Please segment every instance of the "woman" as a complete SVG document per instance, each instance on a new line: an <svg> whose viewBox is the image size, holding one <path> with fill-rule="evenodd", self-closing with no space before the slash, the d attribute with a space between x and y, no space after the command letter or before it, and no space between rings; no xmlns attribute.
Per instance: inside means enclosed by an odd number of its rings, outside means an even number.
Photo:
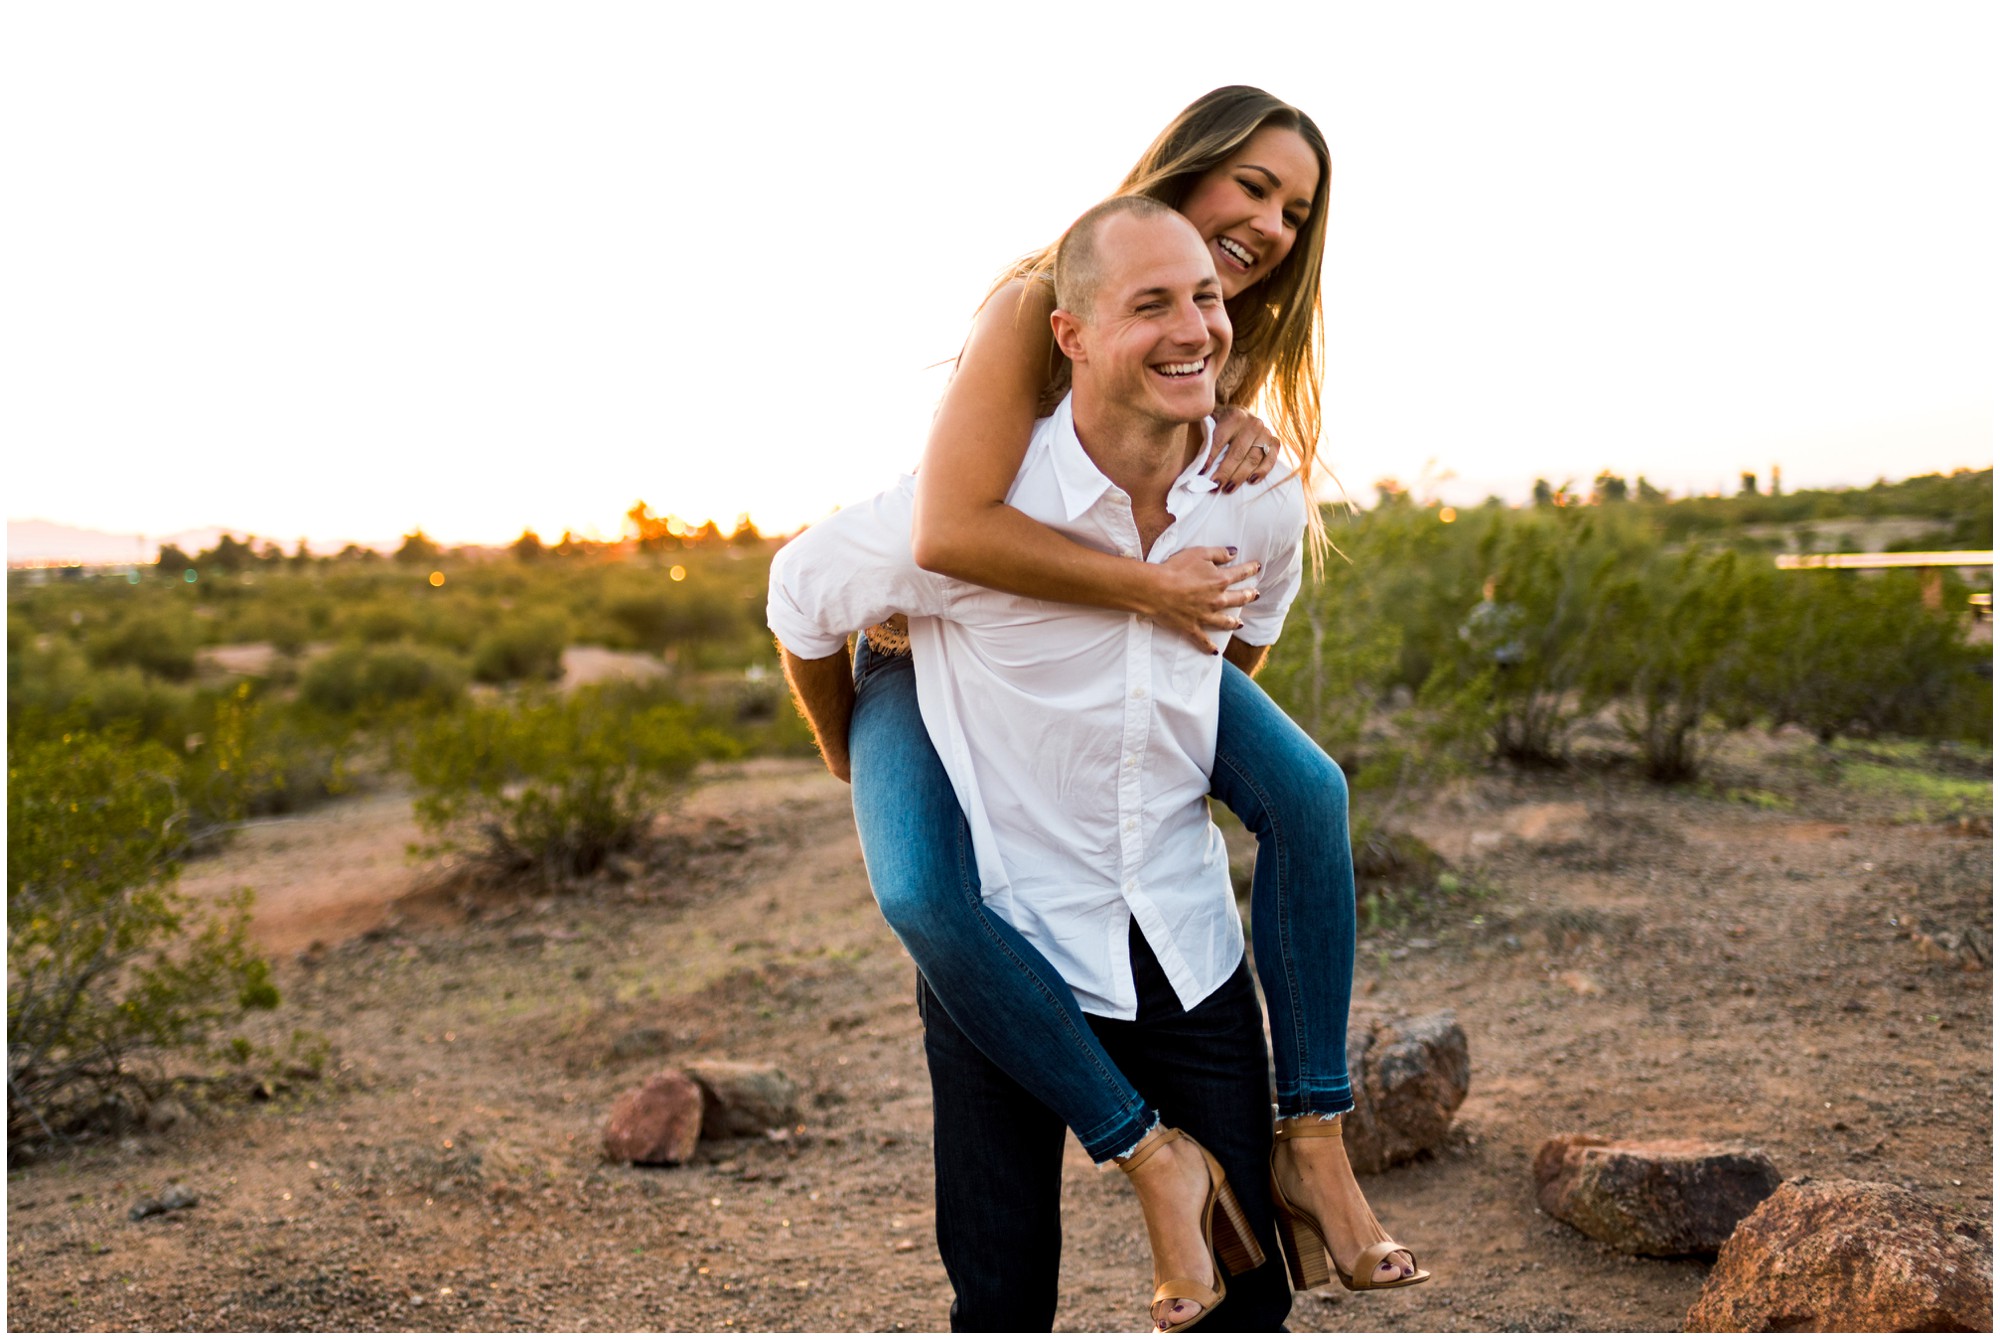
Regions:
<svg viewBox="0 0 2000 1340"><path fill-rule="evenodd" d="M856 817L878 902L954 1022L999 1066L1066 1120L1095 1160L1117 1159L1133 1178L1156 1250L1155 1280L1214 1281L1195 1298L1156 1294L1153 1319L1162 1330L1183 1330L1219 1300L1222 1282L1204 1222L1217 1195L1203 1153L1191 1142L1148 1138L1158 1118L1097 1045L1067 988L1039 952L983 906L951 843L917 836L961 830L964 821L917 710L913 675L896 628L881 627L857 648L857 700L848 744ZM1280 1119L1270 1175L1295 1287L1325 1283L1329 1261L1350 1290L1416 1284L1430 1277L1373 1220L1336 1137L1352 1101L1344 1049L1355 931L1344 779L1338 768L1233 664L1225 666L1213 788L1259 838L1251 923L1277 1058ZM1223 550L1196 550L1154 564L1084 549L1003 504L1034 424L1068 391L1068 367L1052 345L1052 248L1017 264L982 306L940 410L918 476L914 553L926 569L1021 595L1138 613L1207 646L1207 630L1241 627L1234 611L1256 595ZM1263 394L1287 432L1310 496L1318 434L1319 272L1324 240L1328 150L1311 119L1260 90L1236 86L1197 99L1161 135L1120 187L1179 208L1209 244L1236 335L1221 381L1222 397L1236 407ZM1224 489L1259 480L1278 464L1277 445L1261 421L1238 408L1220 413L1210 471ZM1313 540L1325 540L1313 511Z"/></svg>

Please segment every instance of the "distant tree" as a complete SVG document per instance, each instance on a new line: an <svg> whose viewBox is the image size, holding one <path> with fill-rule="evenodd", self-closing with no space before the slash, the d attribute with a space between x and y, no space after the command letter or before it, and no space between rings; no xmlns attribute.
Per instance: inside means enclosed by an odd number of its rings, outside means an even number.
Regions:
<svg viewBox="0 0 2000 1340"><path fill-rule="evenodd" d="M350 542L342 548L336 556L336 562L378 562L382 556L376 551Z"/></svg>
<svg viewBox="0 0 2000 1340"><path fill-rule="evenodd" d="M689 547L717 547L725 544L727 540L712 518L704 522L701 527L687 533L684 542Z"/></svg>
<svg viewBox="0 0 2000 1340"><path fill-rule="evenodd" d="M509 551L516 560L523 562L533 562L538 560L544 555L544 546L538 535L531 529L524 529L521 535L509 547Z"/></svg>
<svg viewBox="0 0 2000 1340"><path fill-rule="evenodd" d="M240 572L256 564L256 555L251 545L228 534L223 534L212 549L206 550L197 555L192 565L199 569L233 573Z"/></svg>
<svg viewBox="0 0 2000 1340"><path fill-rule="evenodd" d="M312 561L312 556L306 539L302 537L298 540L296 549L289 561L292 568L296 570L301 570L309 566Z"/></svg>
<svg viewBox="0 0 2000 1340"><path fill-rule="evenodd" d="M1740 478L1739 497L1755 497L1760 495L1757 485L1757 477L1755 472L1746 471L1741 473Z"/></svg>
<svg viewBox="0 0 2000 1340"><path fill-rule="evenodd" d="M442 549L419 528L403 537L400 546L393 556L396 562L407 565L432 565L442 558Z"/></svg>
<svg viewBox="0 0 2000 1340"><path fill-rule="evenodd" d="M280 546L274 542L268 541L258 550L257 559L260 565L267 567L273 567L281 565L285 562L285 556Z"/></svg>
<svg viewBox="0 0 2000 1340"><path fill-rule="evenodd" d="M1642 474L1636 481L1636 491L1638 500L1642 503L1660 503L1669 500L1670 494L1651 485Z"/></svg>
<svg viewBox="0 0 2000 1340"><path fill-rule="evenodd" d="M642 551L649 552L681 548L681 540L675 532L677 524L656 515L644 501L635 501L625 516ZM565 532L565 543L569 540L568 532Z"/></svg>
<svg viewBox="0 0 2000 1340"><path fill-rule="evenodd" d="M195 566L193 559L177 545L170 543L161 545L156 566L163 574L178 577L186 570Z"/></svg>
<svg viewBox="0 0 2000 1340"><path fill-rule="evenodd" d="M762 535L747 512L738 516L735 526L728 538L728 543L732 546L740 546L761 543Z"/></svg>
<svg viewBox="0 0 2000 1340"><path fill-rule="evenodd" d="M1378 508L1392 508L1408 504L1410 500L1408 489L1393 477L1384 477L1375 481L1373 486L1376 494Z"/></svg>
<svg viewBox="0 0 2000 1340"><path fill-rule="evenodd" d="M1605 469L1593 481L1591 500L1596 504L1619 503L1625 502L1628 497L1628 487L1625 480Z"/></svg>
<svg viewBox="0 0 2000 1340"><path fill-rule="evenodd" d="M1537 507L1551 507L1556 505L1556 492L1552 485L1544 478L1537 477L1534 482L1532 491L1533 505Z"/></svg>

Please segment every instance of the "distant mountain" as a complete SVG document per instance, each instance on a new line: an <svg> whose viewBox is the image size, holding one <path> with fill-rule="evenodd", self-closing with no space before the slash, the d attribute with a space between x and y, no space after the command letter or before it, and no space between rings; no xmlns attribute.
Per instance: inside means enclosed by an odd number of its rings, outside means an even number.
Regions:
<svg viewBox="0 0 2000 1340"><path fill-rule="evenodd" d="M7 521L7 561L10 566L70 563L99 564L154 562L162 544L174 543L190 554L215 545L226 528L206 527L164 535L122 534L33 519ZM236 529L226 532L241 536L245 532Z"/></svg>

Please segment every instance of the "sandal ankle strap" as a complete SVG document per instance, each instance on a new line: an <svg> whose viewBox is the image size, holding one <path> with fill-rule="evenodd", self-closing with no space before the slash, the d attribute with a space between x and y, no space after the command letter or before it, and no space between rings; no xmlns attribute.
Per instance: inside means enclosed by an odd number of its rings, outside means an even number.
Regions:
<svg viewBox="0 0 2000 1340"><path fill-rule="evenodd" d="M1142 1139L1129 1155L1119 1162L1120 1169L1128 1175L1160 1149L1183 1138L1182 1132L1177 1128L1170 1128L1160 1125Z"/></svg>
<svg viewBox="0 0 2000 1340"><path fill-rule="evenodd" d="M1326 1119L1310 1116L1299 1116L1280 1119L1275 1125L1273 1135L1275 1141L1280 1142L1299 1139L1334 1138L1342 1135L1345 1114Z"/></svg>

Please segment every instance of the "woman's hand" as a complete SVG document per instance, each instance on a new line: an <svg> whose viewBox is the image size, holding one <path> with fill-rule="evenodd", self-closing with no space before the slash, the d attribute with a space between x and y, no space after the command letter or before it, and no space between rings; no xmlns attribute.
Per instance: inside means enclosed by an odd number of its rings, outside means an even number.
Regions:
<svg viewBox="0 0 2000 1340"><path fill-rule="evenodd" d="M1276 435L1255 415L1238 406L1220 406L1216 411L1211 453L1203 468L1224 493L1233 492L1239 485L1258 483L1279 460Z"/></svg>
<svg viewBox="0 0 2000 1340"><path fill-rule="evenodd" d="M1160 564L1149 564L1153 588L1145 614L1157 624L1188 637L1209 654L1218 652L1210 635L1212 631L1233 632L1243 626L1235 611L1261 597L1254 585L1236 586L1259 571L1261 565L1254 561L1235 563L1236 548L1194 547L1182 550Z"/></svg>

